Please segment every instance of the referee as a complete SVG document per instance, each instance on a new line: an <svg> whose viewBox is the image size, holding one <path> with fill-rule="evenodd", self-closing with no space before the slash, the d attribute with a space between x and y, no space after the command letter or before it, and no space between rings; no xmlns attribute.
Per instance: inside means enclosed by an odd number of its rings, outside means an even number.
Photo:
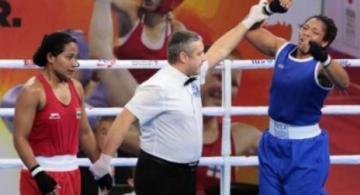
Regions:
<svg viewBox="0 0 360 195"><path fill-rule="evenodd" d="M200 93L200 85L204 83L206 74L209 68L213 68L221 60L227 56L238 44L248 29L256 23L267 18L263 13L261 5L254 5L245 19L215 42L205 55L202 37L195 32L185 31L180 31L173 34L168 44L168 64L161 69L153 76L138 87L135 94L115 120L110 129L101 156L90 169L99 179L111 171L110 164L112 156L123 141L125 135L132 123L138 122L140 126L140 144L141 150L136 167L135 178L135 190L137 195L156 194L160 195L165 194L196 195L196 168L202 152L202 109Z"/></svg>

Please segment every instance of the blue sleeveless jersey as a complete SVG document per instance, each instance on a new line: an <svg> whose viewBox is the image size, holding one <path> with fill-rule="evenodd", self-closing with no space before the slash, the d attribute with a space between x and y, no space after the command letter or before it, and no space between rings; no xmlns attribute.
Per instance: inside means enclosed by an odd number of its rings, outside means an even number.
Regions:
<svg viewBox="0 0 360 195"><path fill-rule="evenodd" d="M320 86L315 79L316 79L316 69L317 61L312 58L312 57L304 59L297 59L291 56L291 53L296 49L296 45L287 43L277 53L270 92L270 97L269 114L272 119L293 125L311 125L319 122L321 114L321 110L324 101L329 91L330 90Z"/></svg>

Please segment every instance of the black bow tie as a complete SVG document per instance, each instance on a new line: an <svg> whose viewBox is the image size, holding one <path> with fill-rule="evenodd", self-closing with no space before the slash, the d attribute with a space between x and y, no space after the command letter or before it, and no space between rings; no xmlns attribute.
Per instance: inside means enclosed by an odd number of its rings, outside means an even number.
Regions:
<svg viewBox="0 0 360 195"><path fill-rule="evenodd" d="M197 79L196 77L192 77L188 78L184 83L184 86L186 86Z"/></svg>

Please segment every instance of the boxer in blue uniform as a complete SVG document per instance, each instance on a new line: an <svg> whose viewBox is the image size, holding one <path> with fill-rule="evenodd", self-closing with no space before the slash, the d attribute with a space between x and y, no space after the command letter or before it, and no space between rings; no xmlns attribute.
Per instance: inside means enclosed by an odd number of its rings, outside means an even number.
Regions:
<svg viewBox="0 0 360 195"><path fill-rule="evenodd" d="M263 28L259 27L248 32L246 36L250 43L265 54L275 57L275 64L270 91L269 113L270 117L269 129L264 132L260 142L258 153L260 163L259 168L259 183L261 195L313 195L326 194L323 189L327 176L330 163L329 156L328 136L327 132L319 127L319 122L321 115L321 109L328 92L335 86L341 89L346 89L350 83L348 75L342 66L331 59L326 50L336 36L337 29L332 19L318 15L307 19L300 29L299 36L299 41L297 45L290 43L283 39L274 35ZM274 0L264 7L264 12L270 14L278 12L282 13L286 11L291 0Z"/></svg>

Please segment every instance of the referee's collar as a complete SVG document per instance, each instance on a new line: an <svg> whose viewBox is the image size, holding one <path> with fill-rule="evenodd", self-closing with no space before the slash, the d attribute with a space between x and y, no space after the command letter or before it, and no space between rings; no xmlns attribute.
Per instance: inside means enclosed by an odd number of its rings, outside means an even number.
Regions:
<svg viewBox="0 0 360 195"><path fill-rule="evenodd" d="M190 76L190 77L186 75L182 72L175 68L171 65L167 64L165 67L167 72L176 80L178 80L181 85L185 85L186 82L189 82L190 79L192 83L193 80L196 80L197 76Z"/></svg>
<svg viewBox="0 0 360 195"><path fill-rule="evenodd" d="M184 86L186 86L190 84L196 80L198 78L196 76L192 76L190 77L184 82Z"/></svg>

